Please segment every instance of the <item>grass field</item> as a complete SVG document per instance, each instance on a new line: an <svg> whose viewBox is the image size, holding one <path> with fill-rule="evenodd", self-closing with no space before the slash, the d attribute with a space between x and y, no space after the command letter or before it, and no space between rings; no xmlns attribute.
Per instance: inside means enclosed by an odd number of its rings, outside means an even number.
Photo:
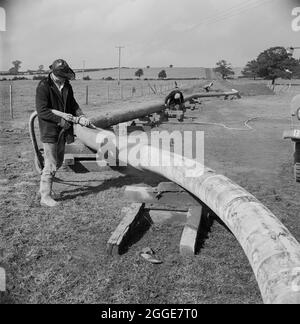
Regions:
<svg viewBox="0 0 300 324"><path fill-rule="evenodd" d="M175 224L153 226L146 231L129 247L128 252L119 258L108 257L106 253L107 241L121 219L121 209L128 204L123 197L124 186L135 184L157 185L162 179L154 175L145 173L123 174L117 171L107 171L84 175L58 174L67 184L55 184L55 191L62 204L59 208L51 210L40 207L37 195L39 178L34 169L29 134L25 127L32 105L35 84L30 81L19 84L23 91L22 103L16 112L15 121L1 122L0 219L1 234L0 239L0 264L7 272L7 293L0 293L0 303L79 303L132 304L136 303L157 304L207 304L261 304L262 300L253 272L243 251L234 237L217 217L213 218L210 225L202 226L199 241L199 253L194 258L182 258L179 253L179 242L183 227ZM259 95L255 95L257 84L253 88L253 82L244 80L231 83L219 83L215 86L220 90L236 87L253 96L245 96L241 100L227 101L216 99L204 100L196 111L187 113L197 121L224 124L230 127L241 128L249 118L258 118L251 125L254 130L232 131L218 126L190 124L188 120L182 124L162 124L159 130L205 130L205 164L230 178L260 199L288 228L296 238L300 240L299 202L300 186L293 181L292 144L282 140L282 132L289 127L290 102L298 87L289 92L274 96L265 86L260 87ZM144 247L151 247L164 263L158 266L147 263L139 256ZM79 102L84 103L80 89L84 88L85 82L74 86ZM83 108L90 114L97 108L100 100ZM110 109L110 104L105 104L98 109Z"/></svg>
<svg viewBox="0 0 300 324"><path fill-rule="evenodd" d="M87 108L95 106L101 107L100 106L109 102L123 101L128 99L160 95L168 93L174 86L174 81L142 81L137 80L131 81L123 81L119 87L116 81L91 80L91 81L76 80L72 82L72 84L77 101L83 108ZM23 117L26 121L29 116L35 109L35 91L39 81L27 80L21 81L6 81L0 82L0 91L1 95L0 108L0 120L10 120L10 107L9 86L12 85L12 92L14 116L16 120L21 120ZM191 86L200 81L178 81L178 86ZM86 89L88 86L88 105L86 105Z"/></svg>

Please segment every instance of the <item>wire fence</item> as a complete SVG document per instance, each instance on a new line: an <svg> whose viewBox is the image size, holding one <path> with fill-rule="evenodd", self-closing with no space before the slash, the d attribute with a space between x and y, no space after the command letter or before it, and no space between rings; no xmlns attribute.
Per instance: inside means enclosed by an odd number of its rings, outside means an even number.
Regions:
<svg viewBox="0 0 300 324"><path fill-rule="evenodd" d="M92 107L97 106L106 105L113 102L132 100L136 98L149 97L160 97L168 94L175 86L175 81L122 81L120 85L112 81L95 80L87 81L78 80L73 82L72 85L76 99L80 106ZM6 81L0 82L0 92L1 96L0 105L0 121L18 119L27 120L29 115L35 110L35 93L39 81L25 80L23 81ZM199 80L185 80L176 82L179 87L191 87L199 83Z"/></svg>
<svg viewBox="0 0 300 324"><path fill-rule="evenodd" d="M292 93L299 92L300 84L300 83L290 83L292 82L287 83L283 83L277 84L279 83L273 84L271 80L267 85L274 93L279 94L288 93Z"/></svg>

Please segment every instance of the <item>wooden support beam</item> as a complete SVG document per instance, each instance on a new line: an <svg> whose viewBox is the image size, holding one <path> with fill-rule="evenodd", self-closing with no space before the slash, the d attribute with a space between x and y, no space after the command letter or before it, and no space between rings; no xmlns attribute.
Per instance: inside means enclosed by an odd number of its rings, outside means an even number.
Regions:
<svg viewBox="0 0 300 324"><path fill-rule="evenodd" d="M187 191L178 185L172 182L163 182L159 184L157 188L157 192L185 192Z"/></svg>
<svg viewBox="0 0 300 324"><path fill-rule="evenodd" d="M96 151L93 150L89 148L83 144L79 141L77 141L73 144L66 145L65 150L65 154L96 154Z"/></svg>
<svg viewBox="0 0 300 324"><path fill-rule="evenodd" d="M180 254L183 256L192 256L196 254L196 247L198 234L201 221L202 213L202 207L197 206L189 209L187 216L187 221L181 238L180 247Z"/></svg>
<svg viewBox="0 0 300 324"><path fill-rule="evenodd" d="M107 254L116 256L120 254L120 248L126 240L130 234L130 232L135 225L141 215L144 211L144 204L133 204L129 207L123 208L122 212L123 218L121 222L110 238L107 245Z"/></svg>
<svg viewBox="0 0 300 324"><path fill-rule="evenodd" d="M155 198L154 192L153 188L149 187L128 186L127 186L126 186L124 194L125 199L126 199L132 202L137 202L141 203L146 202L151 202L156 199Z"/></svg>
<svg viewBox="0 0 300 324"><path fill-rule="evenodd" d="M183 189L179 186L175 184L171 183L160 183L157 188L145 187L128 186L125 188L124 197L127 201L138 203L148 203L147 208L155 209L178 210L183 210L185 207L187 211L189 207L195 206L200 204L199 200Z"/></svg>
<svg viewBox="0 0 300 324"><path fill-rule="evenodd" d="M70 154L65 154L64 159L64 165L67 166L74 166L75 164L75 160L74 155Z"/></svg>
<svg viewBox="0 0 300 324"><path fill-rule="evenodd" d="M151 219L154 225L155 224L175 224L184 226L186 224L187 218L187 213L185 212L172 211L164 210L150 210L149 213Z"/></svg>
<svg viewBox="0 0 300 324"><path fill-rule="evenodd" d="M104 162L101 166L101 163L96 161L97 160L80 160L74 159L74 164L72 164L72 160L71 159L67 159L67 163L71 163L70 164L66 164L64 163L63 167L58 171L61 172L67 172L82 173L97 172L110 171L111 167L106 164L108 163Z"/></svg>

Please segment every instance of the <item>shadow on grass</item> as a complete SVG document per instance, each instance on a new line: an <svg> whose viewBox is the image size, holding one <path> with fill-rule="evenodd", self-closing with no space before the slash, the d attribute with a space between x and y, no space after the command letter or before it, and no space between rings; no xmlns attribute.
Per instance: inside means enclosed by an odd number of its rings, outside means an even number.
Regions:
<svg viewBox="0 0 300 324"><path fill-rule="evenodd" d="M141 216L139 220L135 225L130 232L130 233L126 238L120 247L119 251L120 255L123 255L127 253L131 247L140 241L145 235L149 230L153 223L151 218L149 212L144 212Z"/></svg>
<svg viewBox="0 0 300 324"><path fill-rule="evenodd" d="M203 210L200 227L199 229L196 247L196 254L200 253L202 249L204 249L206 241L209 239L209 235L213 226L215 222L219 223L222 226L231 234L233 235L229 228L226 225L216 214L205 205L202 202L203 206Z"/></svg>
<svg viewBox="0 0 300 324"><path fill-rule="evenodd" d="M78 197L87 197L112 188L122 188L125 186L143 183L150 186L157 186L160 182L165 180L164 178L148 173L142 172L134 169L134 174L131 169L128 170L116 169L120 172L124 174L124 175L117 178L106 180L98 186L93 186L81 185L83 186L74 185L75 181L66 182L62 181L61 184L65 184L72 187L76 187L76 189L61 192L62 198L56 200L61 202L65 201L72 200Z"/></svg>

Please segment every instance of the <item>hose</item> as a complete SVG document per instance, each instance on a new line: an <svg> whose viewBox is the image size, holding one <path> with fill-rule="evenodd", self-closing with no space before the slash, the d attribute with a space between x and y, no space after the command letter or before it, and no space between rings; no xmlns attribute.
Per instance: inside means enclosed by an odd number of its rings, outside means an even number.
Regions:
<svg viewBox="0 0 300 324"><path fill-rule="evenodd" d="M44 167L44 159L40 150L38 146L34 128L35 120L36 119L38 115L37 112L35 112L30 116L29 125L29 131L32 144L34 150L35 160L35 165L36 169L39 174L42 174Z"/></svg>
<svg viewBox="0 0 300 324"><path fill-rule="evenodd" d="M44 158L38 145L37 142L34 126L35 126L35 121L38 115L37 112L35 112L30 116L29 125L29 129L30 137L34 151L35 159L35 167L38 173L41 175L43 171L44 167ZM59 135L58 142L59 143L61 139L65 132L64 128L60 133Z"/></svg>

